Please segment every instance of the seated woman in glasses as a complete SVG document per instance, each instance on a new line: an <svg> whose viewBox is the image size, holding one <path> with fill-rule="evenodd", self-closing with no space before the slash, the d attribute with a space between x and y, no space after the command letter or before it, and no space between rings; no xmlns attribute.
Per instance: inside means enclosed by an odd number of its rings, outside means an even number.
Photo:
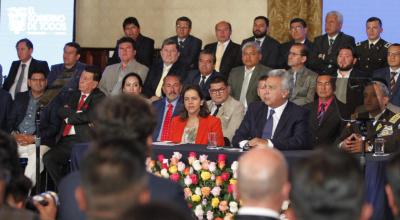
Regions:
<svg viewBox="0 0 400 220"><path fill-rule="evenodd" d="M198 85L186 86L182 92L184 103L184 109L182 113L178 116L174 117L171 124L171 141L175 143L207 144L208 144L208 137L210 132L216 133L217 146L224 146L224 137L222 131L221 122L217 117L211 116L209 112L206 104L203 99L203 96L200 89Z"/></svg>

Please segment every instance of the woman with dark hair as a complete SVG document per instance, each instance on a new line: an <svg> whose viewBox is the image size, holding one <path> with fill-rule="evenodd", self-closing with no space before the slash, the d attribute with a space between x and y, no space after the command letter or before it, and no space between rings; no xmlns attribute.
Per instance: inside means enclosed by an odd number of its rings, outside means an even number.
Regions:
<svg viewBox="0 0 400 220"><path fill-rule="evenodd" d="M217 146L224 146L224 141L220 119L216 117L210 115L206 103L204 102L200 87L197 85L192 85L184 88L182 92L184 103L184 109L182 113L178 116L174 117L171 124L171 141L177 143L208 144L208 135L211 131L216 134Z"/></svg>
<svg viewBox="0 0 400 220"><path fill-rule="evenodd" d="M131 72L132 73L128 73L123 79L121 86L121 90L123 94L136 95L140 95L142 91L143 85L142 79L141 78L137 73Z"/></svg>

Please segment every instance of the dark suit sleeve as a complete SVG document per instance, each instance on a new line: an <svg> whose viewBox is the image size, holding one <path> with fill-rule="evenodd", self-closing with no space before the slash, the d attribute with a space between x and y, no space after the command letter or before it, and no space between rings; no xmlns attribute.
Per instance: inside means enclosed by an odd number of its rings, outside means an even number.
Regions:
<svg viewBox="0 0 400 220"><path fill-rule="evenodd" d="M239 143L244 140L249 140L251 137L251 128L252 112L251 105L250 105L248 110L245 115L239 127L236 131L235 134L232 139L232 143L233 147L239 147Z"/></svg>
<svg viewBox="0 0 400 220"><path fill-rule="evenodd" d="M59 105L55 102L53 102L53 103L43 109L41 113L42 114L41 119L41 121L40 126L41 124L40 133L42 139L49 140L55 140L55 138L58 133L59 129L61 126L61 121L57 115L57 111L60 105Z"/></svg>
<svg viewBox="0 0 400 220"><path fill-rule="evenodd" d="M146 38L146 43L143 44L143 48L141 52L143 54L139 55L141 56L140 60L138 59L139 62L142 61L142 64L147 65L145 66L150 67L152 63L153 59L154 45L154 40L149 38Z"/></svg>
<svg viewBox="0 0 400 220"><path fill-rule="evenodd" d="M16 121L12 118L9 120L8 116L9 117L11 117L13 116L13 104L11 96L9 93L4 92L4 95L1 96L3 96L1 105L2 105L3 112L4 116L1 120L1 129L7 132L11 132L13 126L13 122ZM2 90L1 92L3 92Z"/></svg>

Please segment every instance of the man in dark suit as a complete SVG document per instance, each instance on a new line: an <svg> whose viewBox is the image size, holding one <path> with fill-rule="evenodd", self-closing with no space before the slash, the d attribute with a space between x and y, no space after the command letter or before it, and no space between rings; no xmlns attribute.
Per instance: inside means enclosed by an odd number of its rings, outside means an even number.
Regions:
<svg viewBox="0 0 400 220"><path fill-rule="evenodd" d="M32 42L29 39L25 38L18 41L16 45L17 52L19 60L12 63L9 73L3 84L3 89L11 93L12 98L14 99L16 93L21 92L27 91L28 89L27 80L28 82L28 75L35 69L39 69L44 71L47 76L50 70L46 61L42 61L32 58L33 46Z"/></svg>
<svg viewBox="0 0 400 220"><path fill-rule="evenodd" d="M79 90L71 93L70 98L58 111L58 115L64 122L60 130L60 134L55 147L52 148L44 155L43 160L47 170L56 185L58 184L62 177L66 174L63 169L67 164L70 157L72 146L77 143L87 142L89 139L89 132L93 124L93 112L96 105L104 98L104 94L97 88L100 78L100 69L94 66L86 66L84 71L82 72L79 83Z"/></svg>
<svg viewBox="0 0 400 220"><path fill-rule="evenodd" d="M332 11L327 13L325 20L325 34L320 36L316 37L314 41L314 49L309 64L311 68L315 71L319 73L331 73L335 70L336 66L336 59L340 48L346 46L355 48L355 41L354 37L344 34L341 30L343 23L343 16L340 12L336 11Z"/></svg>
<svg viewBox="0 0 400 220"><path fill-rule="evenodd" d="M237 188L243 205L238 211L235 220L279 220L282 203L289 198L290 184L288 180L288 168L284 157L277 149L261 148L259 149L254 149L242 155L239 160L240 165L238 169L238 177Z"/></svg>
<svg viewBox="0 0 400 220"><path fill-rule="evenodd" d="M78 91L79 78L85 67L85 64L79 62L81 50L81 48L79 44L75 42L70 42L65 45L63 51L63 63L58 64L51 66L51 70L47 78L48 84L48 88L40 99L41 105L46 105L50 102L56 97L60 98L59 102L64 103L68 98L68 94L73 91Z"/></svg>
<svg viewBox="0 0 400 220"><path fill-rule="evenodd" d="M399 78L400 72L400 44L396 43L390 46L388 50L387 61L389 67L387 67L377 70L373 73L373 78L378 78L384 80L388 86L390 93L390 103L394 104L395 105L400 106L400 82Z"/></svg>
<svg viewBox="0 0 400 220"><path fill-rule="evenodd" d="M168 38L173 40L179 47L180 56L179 59L183 66L186 71L197 69L197 65L199 54L201 50L202 46L202 41L199 39L191 35L190 34L192 26L192 21L187 17L179 17L176 21L176 34L178 35Z"/></svg>
<svg viewBox="0 0 400 220"><path fill-rule="evenodd" d="M326 146L331 144L337 139L341 132L345 124L342 118L349 118L349 115L342 115L340 108L343 108L344 104L337 100L334 94L335 88L335 81L331 75L319 75L316 80L316 92L318 97L315 101L304 106L306 108L310 110L309 121L309 127L312 137L312 146L316 147L319 146Z"/></svg>
<svg viewBox="0 0 400 220"><path fill-rule="evenodd" d="M1 130L8 133L12 130L11 129L12 126L9 119L12 111L12 106L13 104L11 96L9 93L1 88L0 89L0 106L2 106L0 109L0 130Z"/></svg>
<svg viewBox="0 0 400 220"><path fill-rule="evenodd" d="M366 23L366 31L368 39L364 41L356 43L356 55L358 59L357 66L359 69L370 74L371 74L376 70L387 66L387 53L390 43L381 38L381 33L383 32L382 23L381 19L374 17L369 17Z"/></svg>
<svg viewBox="0 0 400 220"><path fill-rule="evenodd" d="M241 46L235 43L230 39L232 32L232 28L230 23L225 21L220 21L222 22L217 23L215 27L217 42L205 45L204 49L211 51L214 55L216 59L215 70L223 75L228 79L231 69L240 65L241 65Z"/></svg>
<svg viewBox="0 0 400 220"><path fill-rule="evenodd" d="M242 41L242 46L248 42L255 42L260 46L261 50L262 57L260 63L268 67L277 68L281 66L283 62L280 58L280 43L276 40L268 35L269 19L264 16L258 16L254 19L253 26L253 35L255 36L246 39Z"/></svg>
<svg viewBox="0 0 400 220"><path fill-rule="evenodd" d="M198 64L199 69L197 70L193 70L189 72L187 78L184 83L185 87L187 85L199 85L202 93L205 100L210 100L211 98L209 92L210 84L213 79L218 76L222 76L219 73L214 70L215 61L215 57L211 51L203 50L204 51L200 52Z"/></svg>
<svg viewBox="0 0 400 220"><path fill-rule="evenodd" d="M281 59L285 61L283 67L286 69L290 68L287 64L287 57L289 53L290 48L292 47L294 43L300 43L305 45L310 54L314 47L313 42L311 42L307 37L308 28L307 30L307 24L304 19L298 18L293 18L290 22L290 33L292 40L289 41L282 44L280 50L281 55ZM306 67L307 66L308 68L308 62L309 57L307 57Z"/></svg>
<svg viewBox="0 0 400 220"><path fill-rule="evenodd" d="M232 140L234 146L239 146L243 148L264 146L273 147L282 150L306 149L310 147L308 124L309 111L287 100L293 87L292 77L287 71L279 69L270 71L268 76L263 76L259 79L257 91L262 101L257 101L249 105L248 109L240 126L237 130Z"/></svg>
<svg viewBox="0 0 400 220"><path fill-rule="evenodd" d="M144 94L153 101L159 100L162 96L162 86L164 78L168 75L178 75L181 80L185 77L186 73L182 65L178 60L180 55L179 51L178 46L175 41L171 40L172 39L168 39L163 41L162 47L160 51L161 56L161 60L158 60L154 62L150 69L147 77L144 84Z"/></svg>
<svg viewBox="0 0 400 220"><path fill-rule="evenodd" d="M162 89L165 96L161 99L152 103L153 108L154 108L157 119L157 123L154 130L153 135L153 141L164 141L169 140L170 129L172 118L180 113L183 109L183 102L180 96L181 91L182 87L179 76L175 75L169 75L164 78L163 83Z"/></svg>
<svg viewBox="0 0 400 220"><path fill-rule="evenodd" d="M145 36L140 33L140 26L138 20L134 17L127 17L122 24L124 33L126 37L132 38L135 42L136 56L136 60L140 63L150 68L153 61L154 44L154 40ZM116 48L112 57L108 61L107 65L115 64L121 62L118 52L119 50L117 42Z"/></svg>

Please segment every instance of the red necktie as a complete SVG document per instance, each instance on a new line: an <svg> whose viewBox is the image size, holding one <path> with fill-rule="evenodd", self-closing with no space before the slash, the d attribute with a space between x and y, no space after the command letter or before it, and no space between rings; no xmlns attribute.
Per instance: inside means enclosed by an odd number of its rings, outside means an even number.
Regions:
<svg viewBox="0 0 400 220"><path fill-rule="evenodd" d="M170 127L172 116L173 105L170 103L168 104L168 108L164 121L161 136L161 141L165 141L170 140Z"/></svg>
<svg viewBox="0 0 400 220"><path fill-rule="evenodd" d="M86 95L82 95L79 102L77 107L77 111L80 111L85 101ZM63 132L63 137L68 135L72 127L72 124L66 124L66 125Z"/></svg>

